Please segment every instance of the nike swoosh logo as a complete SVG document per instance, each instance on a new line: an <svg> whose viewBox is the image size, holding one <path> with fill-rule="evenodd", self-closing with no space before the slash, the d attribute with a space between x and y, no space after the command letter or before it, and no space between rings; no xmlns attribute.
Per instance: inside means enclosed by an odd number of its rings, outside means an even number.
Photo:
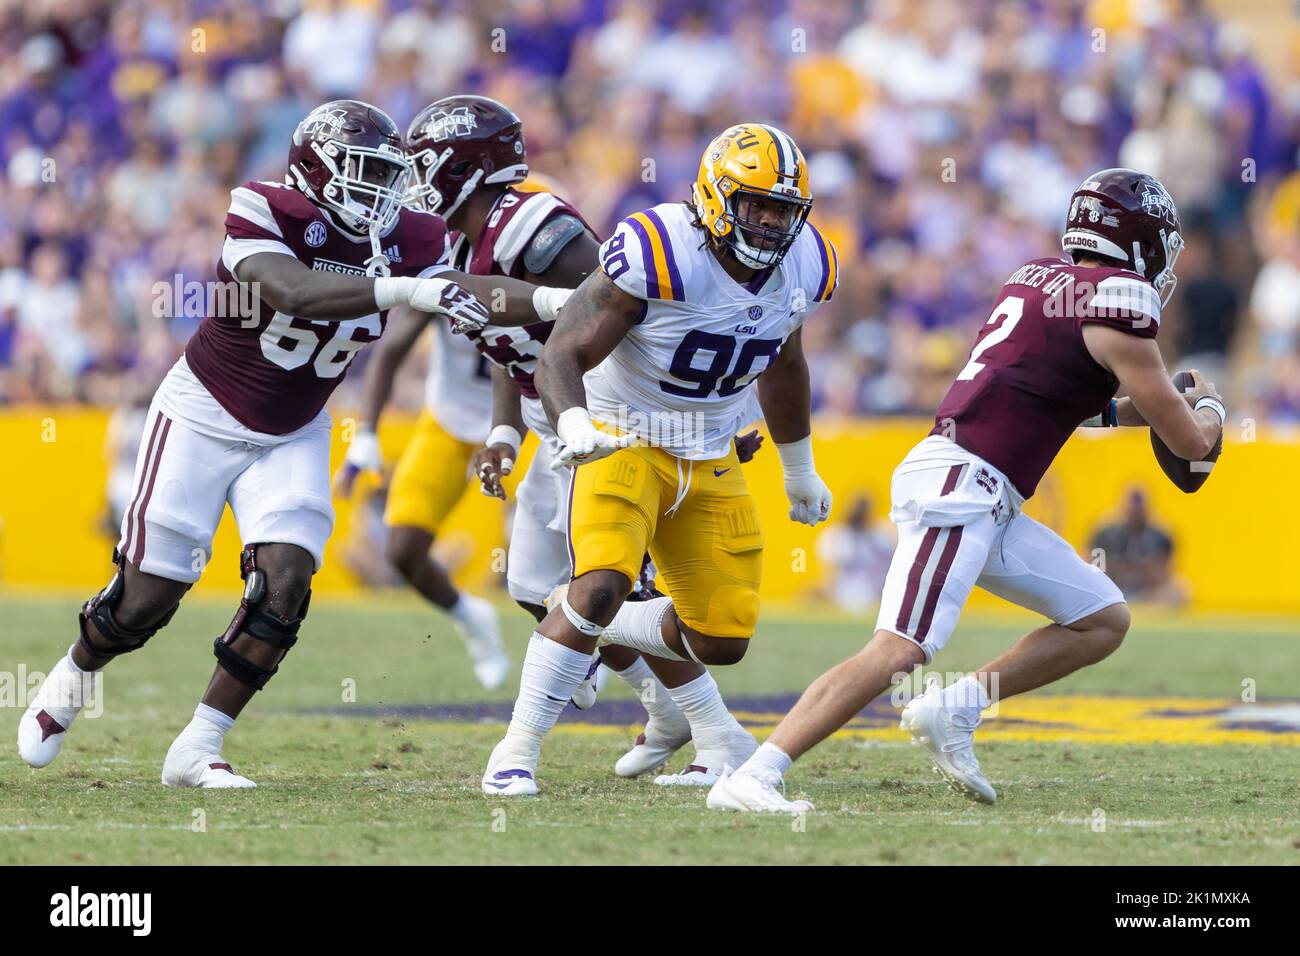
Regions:
<svg viewBox="0 0 1300 956"><path fill-rule="evenodd" d="M722 469L714 468L713 472L715 477L721 477L727 473L732 469L728 468Z"/></svg>
<svg viewBox="0 0 1300 956"><path fill-rule="evenodd" d="M554 702L568 703L567 699L555 697L548 694L544 694L548 699Z"/></svg>

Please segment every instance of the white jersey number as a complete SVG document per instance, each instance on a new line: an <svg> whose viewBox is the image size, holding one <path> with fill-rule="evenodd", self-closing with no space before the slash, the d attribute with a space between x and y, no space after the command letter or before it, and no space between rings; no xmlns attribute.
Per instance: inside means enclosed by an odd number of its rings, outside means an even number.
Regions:
<svg viewBox="0 0 1300 956"><path fill-rule="evenodd" d="M381 334L382 328L378 314L331 324L335 334L322 344L321 336L313 329L293 325L294 317L277 311L260 338L261 352L267 360L284 369L292 371L312 362L317 377L328 379L341 376L358 351ZM353 337L358 328L370 333L369 338L357 339Z"/></svg>
<svg viewBox="0 0 1300 956"><path fill-rule="evenodd" d="M985 325L995 325L1001 318L1002 324L984 337L973 349L969 361L956 377L957 382L973 380L986 365L978 360L981 355L990 348L1006 340L1019 322L1023 314L1024 300L1018 296L1008 296L995 309Z"/></svg>

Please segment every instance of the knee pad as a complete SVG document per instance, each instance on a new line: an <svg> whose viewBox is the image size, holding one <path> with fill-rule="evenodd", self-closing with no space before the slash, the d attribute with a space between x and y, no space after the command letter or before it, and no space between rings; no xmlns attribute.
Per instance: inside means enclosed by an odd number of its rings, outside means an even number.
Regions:
<svg viewBox="0 0 1300 956"><path fill-rule="evenodd" d="M231 644L240 633L245 633L286 653L296 644L298 631L308 612L311 592L309 588L295 617L283 617L263 607L267 591L265 572L256 566L255 546L248 546L241 552L241 576L245 585L240 607L225 632L214 641L214 653L221 667L235 679L255 690L261 690L278 671L278 663L269 669L248 659L234 650Z"/></svg>
<svg viewBox="0 0 1300 956"><path fill-rule="evenodd" d="M124 572L125 558L115 548L111 557L117 569L107 586L84 604L79 614L79 644L87 653L97 657L113 657L139 649L158 631L169 623L179 606L179 602L166 611L158 621L151 625L139 628L131 628L121 625L114 616L113 609L119 602L124 590ZM87 629L87 624L93 624L97 633L110 646L104 647L97 645L90 640Z"/></svg>

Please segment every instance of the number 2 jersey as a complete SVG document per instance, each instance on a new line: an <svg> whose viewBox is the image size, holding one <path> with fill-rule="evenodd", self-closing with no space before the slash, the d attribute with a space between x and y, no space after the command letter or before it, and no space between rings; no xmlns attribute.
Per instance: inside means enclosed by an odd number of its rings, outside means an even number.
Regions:
<svg viewBox="0 0 1300 956"><path fill-rule="evenodd" d="M705 241L708 232L695 224L692 210L684 203L664 203L624 219L600 249L601 269L619 288L644 302L642 318L602 363L585 375L588 408L594 418L629 432L681 459L706 460L726 455L737 431L756 417L750 386L777 356L783 345L820 303L830 299L837 285L837 257L831 244L810 224L806 224L781 262L743 285L728 275Z"/></svg>
<svg viewBox="0 0 1300 956"><path fill-rule="evenodd" d="M250 431L270 436L287 435L314 421L343 377L357 351L381 336L387 316L381 313L343 321L312 320L283 314L261 299L255 300L250 315L229 307L234 294L210 303L208 313L187 345L182 361L197 381L231 417ZM233 190L225 222L226 236L216 275L226 289L236 289L234 273L239 263L251 255L266 252L292 256L311 269L361 276L372 253L369 238L347 235L326 218L325 213L293 187L270 182L249 182ZM394 276L430 276L446 270L450 245L447 227L441 217L403 208L397 223L381 240ZM160 396L180 418L211 427L194 399L195 382L165 383Z"/></svg>
<svg viewBox="0 0 1300 956"><path fill-rule="evenodd" d="M1154 287L1140 275L1124 269L1076 266L1064 259L1046 258L1031 261L1014 273L1001 290L996 308L981 330L965 367L960 371L939 408L932 434L946 436L1003 472L1023 498L1029 498L1057 453L1081 422L1104 411L1120 384L1113 374L1094 360L1083 341L1085 323L1103 324L1137 336L1154 338L1160 325L1160 299Z"/></svg>

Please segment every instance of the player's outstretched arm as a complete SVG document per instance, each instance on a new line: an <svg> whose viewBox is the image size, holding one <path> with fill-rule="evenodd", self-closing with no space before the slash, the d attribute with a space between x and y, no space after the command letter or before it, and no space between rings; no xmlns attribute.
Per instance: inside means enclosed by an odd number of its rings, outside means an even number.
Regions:
<svg viewBox="0 0 1300 956"><path fill-rule="evenodd" d="M280 313L312 320L344 321L369 315L381 310L376 300L376 278L312 270L295 257L273 252L259 252L239 262L236 268L236 278L241 282L254 284L260 298Z"/></svg>
<svg viewBox="0 0 1300 956"><path fill-rule="evenodd" d="M254 254L238 263L235 272L238 281L253 284L259 297L280 313L316 321L346 321L404 305L423 311L447 316L456 331L482 327L489 319L488 309L474 294L458 283L463 274L448 271L429 277L377 277L348 275L312 270L293 256L267 252ZM516 282L532 295L533 287Z"/></svg>
<svg viewBox="0 0 1300 956"><path fill-rule="evenodd" d="M438 278L453 282L487 306L489 313L486 322L496 326L513 327L554 320L573 290L534 285L520 280L498 275L483 276L451 271L439 273ZM419 301L413 301L413 305L420 307Z"/></svg>
<svg viewBox="0 0 1300 956"><path fill-rule="evenodd" d="M600 270L591 274L569 299L542 351L535 374L535 383L547 415L564 445L560 458L560 464L577 464L598 459L627 444L596 429L587 411L582 375L604 360L641 319L645 303L622 290Z"/></svg>
<svg viewBox="0 0 1300 956"><path fill-rule="evenodd" d="M1083 329L1084 342L1093 358L1115 375L1128 395L1132 408L1116 407L1119 424L1148 424L1175 455L1190 461L1199 461L1209 454L1217 441L1223 425L1223 402L1212 383L1206 382L1199 372L1191 372L1197 388L1185 398L1173 385L1154 338L1139 337L1117 329L1095 323L1087 323ZM1209 407L1193 408L1202 398L1211 399Z"/></svg>
<svg viewBox="0 0 1300 956"><path fill-rule="evenodd" d="M789 518L813 526L828 519L832 504L831 493L816 471L813 460L810 423L811 395L809 372L801 341L801 329L797 329L786 341L775 359L757 380L759 402L782 463L786 491L791 505Z"/></svg>
<svg viewBox="0 0 1300 956"><path fill-rule="evenodd" d="M477 450L471 460L471 471L479 478L482 494L506 500L506 494L501 482L502 477L510 474L517 459L527 427L522 415L519 386L506 370L494 364L492 368L493 403L493 427L483 447Z"/></svg>

